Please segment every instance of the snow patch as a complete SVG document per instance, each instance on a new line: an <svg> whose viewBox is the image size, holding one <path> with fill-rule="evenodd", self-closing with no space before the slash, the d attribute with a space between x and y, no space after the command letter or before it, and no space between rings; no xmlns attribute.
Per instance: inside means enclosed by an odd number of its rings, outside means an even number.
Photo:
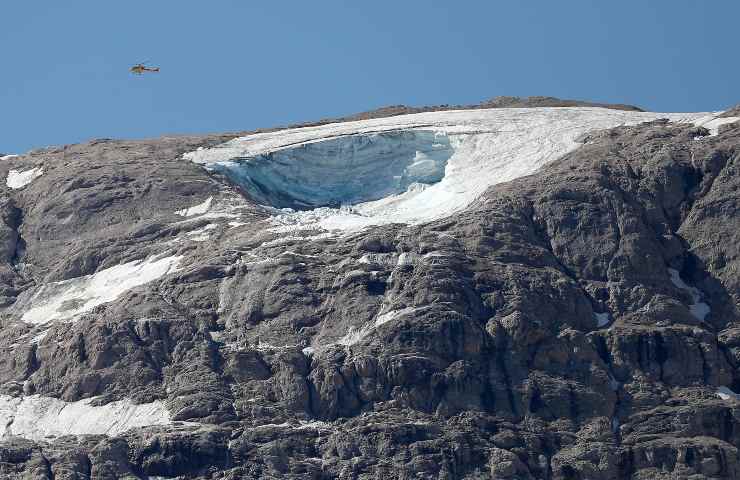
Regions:
<svg viewBox="0 0 740 480"><path fill-rule="evenodd" d="M736 400L740 400L740 395L737 394L729 388L725 386L721 386L717 388L716 393L718 397L724 400L728 400L732 399Z"/></svg>
<svg viewBox="0 0 740 480"><path fill-rule="evenodd" d="M48 333L48 329L45 330L32 337L29 343L32 344L38 344L46 337Z"/></svg>
<svg viewBox="0 0 740 480"><path fill-rule="evenodd" d="M185 209L179 210L174 213L181 216L187 217L205 214L211 207L213 197L210 197L202 203Z"/></svg>
<svg viewBox="0 0 740 480"><path fill-rule="evenodd" d="M64 435L102 434L112 436L118 435L132 428L154 425L165 425L170 423L169 413L162 402L158 401L146 404L135 405L128 399L114 402L101 406L92 406L93 398L70 403L54 398L35 395L19 398L0 394L0 438L17 436L36 441L40 441Z"/></svg>
<svg viewBox="0 0 740 480"><path fill-rule="evenodd" d="M407 307L400 309L396 310L392 310L385 313L377 316L374 323L374 327L378 327L395 319L399 317L404 315L411 314L419 310L419 308L411 307Z"/></svg>
<svg viewBox="0 0 740 480"><path fill-rule="evenodd" d="M336 344L346 346L350 346L360 342L363 339L372 332L373 328L370 326L365 326L360 329L354 328L356 327L351 327L346 334L335 342Z"/></svg>
<svg viewBox="0 0 740 480"><path fill-rule="evenodd" d="M604 327L608 325L610 321L610 317L608 312L598 313L594 312L593 314L595 321L596 319L597 327L600 328Z"/></svg>
<svg viewBox="0 0 740 480"><path fill-rule="evenodd" d="M6 184L10 189L19 189L24 187L43 174L43 167L37 167L25 171L11 170L7 173Z"/></svg>
<svg viewBox="0 0 740 480"><path fill-rule="evenodd" d="M432 112L284 130L240 137L215 147L187 153L184 157L209 169L223 172L245 188L257 201L280 207L291 206L297 211L277 211L271 221L284 232L306 229L324 231L354 231L370 225L393 223L420 223L448 216L466 207L490 186L529 174L578 147L577 138L590 131L666 118L672 121L692 122L707 114L675 114L621 111L601 108L569 108L496 109Z"/></svg>
<svg viewBox="0 0 740 480"><path fill-rule="evenodd" d="M25 301L18 300L16 310L23 309L22 320L28 323L41 324L57 320L70 321L79 315L101 304L113 301L126 291L157 279L176 270L183 256L170 256L162 258L153 257L143 260L134 261L108 268L90 275L44 285Z"/></svg>
<svg viewBox="0 0 740 480"><path fill-rule="evenodd" d="M0 156L0 161L2 161L9 160L13 158L16 158L20 155L14 154L8 154L10 155L6 155Z"/></svg>
<svg viewBox="0 0 740 480"><path fill-rule="evenodd" d="M325 232L317 235L312 235L294 236L290 235L278 238L265 242L260 245L262 247L271 247L278 246L283 244L290 243L297 241L308 241L325 239L331 237L331 234Z"/></svg>
<svg viewBox="0 0 740 480"><path fill-rule="evenodd" d="M688 292L690 294L693 303L688 307L694 317L704 322L704 320L711 310L708 304L700 301L702 297L701 292L695 287L688 286L680 277L680 273L676 269L668 268L672 283L678 288Z"/></svg>
<svg viewBox="0 0 740 480"><path fill-rule="evenodd" d="M189 239L196 242L202 242L206 241L210 238L210 234L208 232L217 228L219 226L216 224L208 224L203 227L199 229L188 232L186 235L190 237Z"/></svg>

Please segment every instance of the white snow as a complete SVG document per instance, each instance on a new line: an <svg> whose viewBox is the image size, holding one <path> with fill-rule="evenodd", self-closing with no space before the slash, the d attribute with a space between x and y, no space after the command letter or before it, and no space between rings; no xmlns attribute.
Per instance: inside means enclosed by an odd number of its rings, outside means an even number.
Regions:
<svg viewBox="0 0 740 480"><path fill-rule="evenodd" d="M426 264L437 264L441 259L445 258L446 254L436 251L422 255L411 252L403 252L399 254L393 253L371 253L365 254L357 260L359 264L394 266L413 265Z"/></svg>
<svg viewBox="0 0 740 480"><path fill-rule="evenodd" d="M6 184L9 188L15 189L19 189L24 187L43 174L43 167L36 167L31 169L23 171L11 170L7 173Z"/></svg>
<svg viewBox="0 0 740 480"><path fill-rule="evenodd" d="M58 320L69 321L98 305L112 301L128 290L159 278L176 270L182 256L170 256L161 258L151 257L144 260L137 260L105 269L89 275L68 280L46 284L32 294L31 298L19 299L14 308L22 313L22 320L28 323L41 324Z"/></svg>
<svg viewBox="0 0 740 480"><path fill-rule="evenodd" d="M10 154L8 155L0 156L0 161L8 160L14 158L16 158L20 155L14 154Z"/></svg>
<svg viewBox="0 0 740 480"><path fill-rule="evenodd" d="M328 238L332 235L326 232L321 234L316 235L292 236L291 235L280 237L270 241L262 243L260 246L263 247L271 247L293 242L298 241L320 240L323 239Z"/></svg>
<svg viewBox="0 0 740 480"><path fill-rule="evenodd" d="M101 434L113 436L120 434L131 428L153 425L165 425L170 423L169 413L162 402L158 401L146 404L136 405L127 399L100 406L89 405L95 398L71 402L67 402L54 398L35 395L19 398L0 394L0 437L17 436L37 441L63 435Z"/></svg>
<svg viewBox="0 0 740 480"><path fill-rule="evenodd" d="M208 199L203 202L199 204L185 209L179 210L174 213L181 216L187 217L205 214L211 207L213 197L209 197Z"/></svg>
<svg viewBox="0 0 740 480"><path fill-rule="evenodd" d="M420 308L414 307L405 307L405 308L390 310L384 313L377 315L374 322L360 328L350 327L347 333L334 343L338 345L350 346L358 343L374 331L374 330L382 325L394 320L399 317L405 315L412 314L420 310Z"/></svg>
<svg viewBox="0 0 740 480"><path fill-rule="evenodd" d="M733 123L739 121L740 117L718 117L724 112L720 111L709 114L696 119L692 123L697 126L701 126L709 130L711 136L718 135L720 126Z"/></svg>
<svg viewBox="0 0 740 480"><path fill-rule="evenodd" d="M588 131L665 118L672 121L693 122L707 113L687 114L632 112L598 108L536 108L532 109L499 109L433 112L285 130L240 137L219 146L187 153L184 157L209 169L223 172L252 193L255 198L276 207L292 206L311 210L283 211L274 215L275 232L285 233L305 229L352 231L371 225L389 223L419 223L447 216L467 206L490 186L529 174L578 147L577 138Z"/></svg>
<svg viewBox="0 0 740 480"><path fill-rule="evenodd" d="M188 232L186 235L190 237L190 240L198 242L202 242L206 241L210 238L210 234L208 232L217 228L219 225L211 223L206 225L199 229Z"/></svg>
<svg viewBox="0 0 740 480"><path fill-rule="evenodd" d="M355 344L359 342L372 332L372 326L365 326L359 329L351 326L346 334L335 342L336 344L346 346L350 346Z"/></svg>
<svg viewBox="0 0 740 480"><path fill-rule="evenodd" d="M374 323L374 327L378 327L395 319L403 315L411 314L419 310L418 308L410 307L400 309L396 310L392 310L377 316Z"/></svg>
<svg viewBox="0 0 740 480"><path fill-rule="evenodd" d="M740 400L740 395L737 394L729 388L725 386L721 386L717 388L716 395L717 393L718 397L724 400L728 400L732 399L736 400Z"/></svg>
<svg viewBox="0 0 740 480"><path fill-rule="evenodd" d="M44 330L33 337L31 339L29 343L32 344L38 344L46 337L48 333L48 329Z"/></svg>
<svg viewBox="0 0 740 480"><path fill-rule="evenodd" d="M676 269L668 268L672 283L678 288L686 291L691 295L693 304L689 305L689 309L693 316L698 319L703 321L710 312L711 310L708 304L701 302L702 294L696 287L692 287L688 285L680 278L680 274Z"/></svg>
<svg viewBox="0 0 740 480"><path fill-rule="evenodd" d="M597 327L600 328L604 327L609 324L610 321L608 312L598 313L594 312L593 315L597 323Z"/></svg>

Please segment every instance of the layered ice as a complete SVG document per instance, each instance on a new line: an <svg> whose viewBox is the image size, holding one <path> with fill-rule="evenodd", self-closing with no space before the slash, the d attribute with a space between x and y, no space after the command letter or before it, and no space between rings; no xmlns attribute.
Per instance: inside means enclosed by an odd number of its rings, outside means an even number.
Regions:
<svg viewBox="0 0 740 480"><path fill-rule="evenodd" d="M352 205L379 199L404 192L415 184L433 184L443 179L446 163L454 151L446 134L426 130L393 131L334 138L319 142L305 143L271 152L238 158L225 162L213 164L212 169L222 172L235 181L254 199L261 203L275 207L301 209L331 206Z"/></svg>
<svg viewBox="0 0 740 480"><path fill-rule="evenodd" d="M10 189L19 189L24 187L43 174L43 167L37 167L25 171L11 170L7 173L6 184Z"/></svg>
<svg viewBox="0 0 740 480"><path fill-rule="evenodd" d="M26 299L19 299L14 309L20 310L22 320L28 323L41 324L53 321L69 321L98 305L112 301L130 289L148 283L176 270L182 256L169 256L161 258L151 258L129 262L105 269L90 275L44 285Z"/></svg>
<svg viewBox="0 0 740 480"><path fill-rule="evenodd" d="M704 113L655 113L579 107L567 108L491 109L433 112L285 130L240 137L218 146L187 153L185 158L228 176L260 203L290 211L275 210L272 220L275 232L287 233L299 229L352 230L384 223L418 223L448 216L466 207L492 185L527 175L578 147L577 138L589 131L666 118L672 121L690 123L708 115Z"/></svg>
<svg viewBox="0 0 740 480"><path fill-rule="evenodd" d="M165 425L170 423L169 413L164 404L158 401L146 404L135 405L128 399L109 403L102 406L92 406L93 398L70 403L54 398L35 395L18 398L0 394L0 439L11 436L16 436L38 441L47 440L64 435L100 434L113 436L118 435L132 428L154 425Z"/></svg>

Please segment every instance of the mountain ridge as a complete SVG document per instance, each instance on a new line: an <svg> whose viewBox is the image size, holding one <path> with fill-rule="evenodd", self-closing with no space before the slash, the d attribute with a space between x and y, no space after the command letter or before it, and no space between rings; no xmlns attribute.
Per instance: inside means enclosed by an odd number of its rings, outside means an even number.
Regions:
<svg viewBox="0 0 740 480"><path fill-rule="evenodd" d="M7 160L3 170L41 168L42 174L4 188L2 203L2 294L6 311L0 319L0 416L6 420L0 442L0 473L6 478L275 478L534 478L552 479L733 478L740 475L735 392L740 392L738 244L737 238L740 124L693 117L717 131L687 122L660 120L654 119L576 135L580 145L518 177L491 185L454 214L417 222L380 224L336 233L284 224L296 214L258 205L224 175L182 158L185 153L222 153L236 144L232 135L173 137L141 141L100 141L54 148ZM89 432L55 423L53 408L35 402L39 395L72 405L83 415L125 399L156 412L163 404L169 415L166 422L104 435L105 424L89 422ZM443 121L434 126L477 146L505 135ZM39 306L75 319L51 323L22 321L22 316ZM155 278L106 298L114 286L124 286L148 270ZM539 113L512 117L521 132ZM288 141L289 137L257 137L248 141ZM489 118L516 124L499 112ZM24 428L35 428L33 438L23 438ZM582 115L579 109L565 109L562 115ZM416 129L416 116L402 126Z"/></svg>

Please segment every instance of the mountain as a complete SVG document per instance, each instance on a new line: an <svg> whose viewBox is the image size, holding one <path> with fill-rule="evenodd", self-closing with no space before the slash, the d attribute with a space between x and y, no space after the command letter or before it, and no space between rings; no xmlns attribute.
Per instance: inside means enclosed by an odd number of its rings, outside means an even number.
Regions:
<svg viewBox="0 0 740 480"><path fill-rule="evenodd" d="M262 131L130 141L104 139L1 157L0 249L0 479L412 479L740 479L740 111L675 114L541 97L500 97L473 107L391 107L346 118Z"/></svg>

